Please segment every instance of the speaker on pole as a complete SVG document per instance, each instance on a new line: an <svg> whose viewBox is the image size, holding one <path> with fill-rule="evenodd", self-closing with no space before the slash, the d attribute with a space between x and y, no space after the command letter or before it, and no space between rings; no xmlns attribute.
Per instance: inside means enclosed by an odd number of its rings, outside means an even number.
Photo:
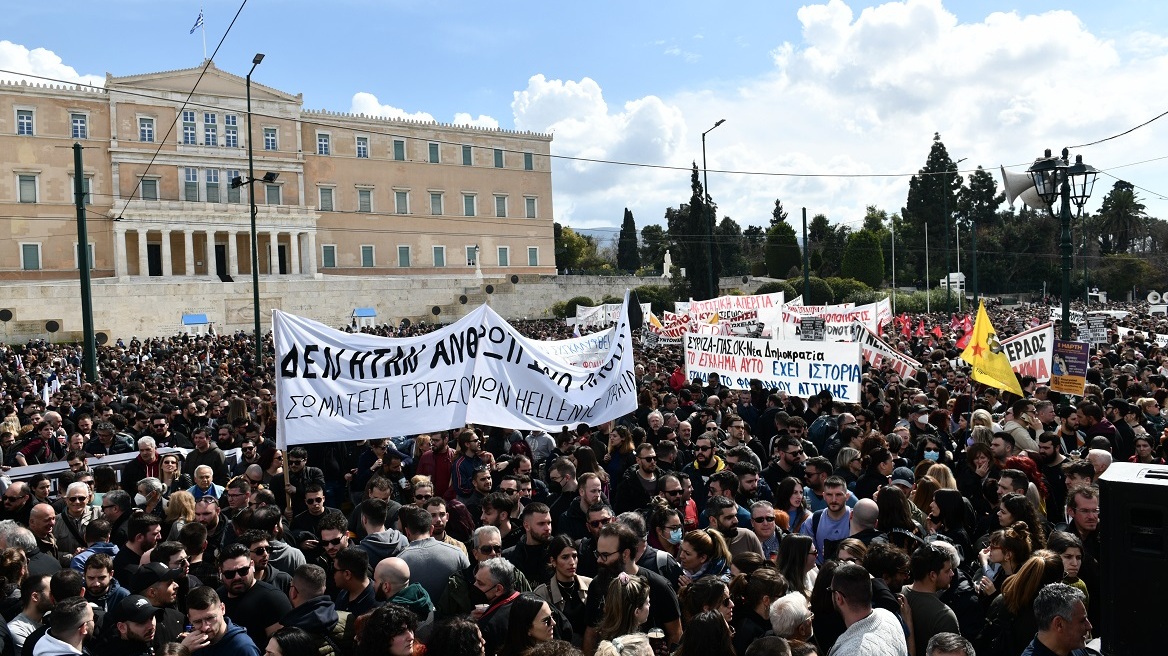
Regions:
<svg viewBox="0 0 1168 656"><path fill-rule="evenodd" d="M1164 646L1162 610L1156 602L1168 588L1168 502L1168 465L1117 462L1110 465L1098 481L1100 489L1100 570L1102 624L1101 631L1103 652L1109 656L1131 656L1160 653Z"/></svg>

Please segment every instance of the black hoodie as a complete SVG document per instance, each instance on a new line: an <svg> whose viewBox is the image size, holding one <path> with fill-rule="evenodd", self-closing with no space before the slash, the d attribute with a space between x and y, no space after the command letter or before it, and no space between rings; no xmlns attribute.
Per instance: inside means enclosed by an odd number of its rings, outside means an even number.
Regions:
<svg viewBox="0 0 1168 656"><path fill-rule="evenodd" d="M332 599L326 595L321 595L313 598L294 608L283 616L280 621L282 626L300 628L317 638L322 639L330 635L339 620L338 612Z"/></svg>

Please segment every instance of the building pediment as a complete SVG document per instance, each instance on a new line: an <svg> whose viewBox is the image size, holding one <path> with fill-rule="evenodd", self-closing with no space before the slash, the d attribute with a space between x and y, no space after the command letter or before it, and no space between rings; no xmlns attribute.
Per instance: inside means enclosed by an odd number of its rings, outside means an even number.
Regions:
<svg viewBox="0 0 1168 656"><path fill-rule="evenodd" d="M246 94L246 78L218 69L214 62L210 62L204 75L202 65L191 68L119 77L107 73L106 90L115 91L120 89L160 91L187 94L199 83L195 93L210 95L244 98ZM251 90L253 100L294 103L298 105L302 103L302 94L293 95L261 84L253 80Z"/></svg>

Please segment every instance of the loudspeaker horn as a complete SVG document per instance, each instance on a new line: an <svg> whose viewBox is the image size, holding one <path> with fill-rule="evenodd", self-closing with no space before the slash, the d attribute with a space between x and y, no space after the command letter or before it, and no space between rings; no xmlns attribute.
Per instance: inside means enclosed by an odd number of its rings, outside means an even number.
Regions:
<svg viewBox="0 0 1168 656"><path fill-rule="evenodd" d="M1025 205L1035 210L1046 210L1047 206L1038 194L1032 179L1028 174L1007 172L1002 165L1000 168L1003 180L1003 184L1008 204L1013 208L1015 200L1020 198Z"/></svg>
<svg viewBox="0 0 1168 656"><path fill-rule="evenodd" d="M1162 296L1159 292L1155 291L1151 291L1147 296L1147 301L1151 304L1157 304L1161 302Z"/></svg>

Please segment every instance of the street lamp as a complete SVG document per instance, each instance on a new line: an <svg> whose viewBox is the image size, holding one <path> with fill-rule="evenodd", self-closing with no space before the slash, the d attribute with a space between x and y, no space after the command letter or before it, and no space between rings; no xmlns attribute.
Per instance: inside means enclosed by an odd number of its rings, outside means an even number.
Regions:
<svg viewBox="0 0 1168 656"><path fill-rule="evenodd" d="M257 210L254 187L254 149L252 129L251 91L251 75L264 58L263 54L257 53L253 59L253 64L246 77L247 126L248 130L248 182L249 186L250 218L251 261L253 289L254 336L255 342L255 366L257 375L262 375L263 370L261 325L260 312L258 266L258 239L256 226Z"/></svg>
<svg viewBox="0 0 1168 656"><path fill-rule="evenodd" d="M950 224L952 221L952 215L948 208L949 194L949 189L945 188L943 196L945 225L945 236L946 244L945 248L946 258L946 269L947 273L946 282L947 294L946 311L952 314L952 271L950 259ZM954 162L955 171L953 175L957 175L956 166L968 158L962 158ZM945 182L947 188L948 175L946 175Z"/></svg>
<svg viewBox="0 0 1168 656"><path fill-rule="evenodd" d="M714 269L712 246L714 235L714 218L710 212L709 203L710 195L708 185L708 175L706 163L706 135L724 123L726 119L719 119L710 129L702 133L703 175L703 183L706 199L705 206L707 214L708 232L707 250L708 270L708 282L711 298L718 297L718 288L715 282L713 273Z"/></svg>
<svg viewBox="0 0 1168 656"><path fill-rule="evenodd" d="M1045 152L1044 157L1036 159L1028 171L1034 183L1036 191L1053 216L1053 204L1060 195L1062 200L1060 211L1061 229L1060 249L1062 257L1062 324L1061 335L1063 340L1070 340L1070 282L1072 249L1070 204L1074 202L1080 213L1091 195L1098 172L1094 167L1083 163L1081 155L1077 155L1073 166L1069 164L1069 151L1064 147L1061 157L1052 157L1049 148Z"/></svg>

